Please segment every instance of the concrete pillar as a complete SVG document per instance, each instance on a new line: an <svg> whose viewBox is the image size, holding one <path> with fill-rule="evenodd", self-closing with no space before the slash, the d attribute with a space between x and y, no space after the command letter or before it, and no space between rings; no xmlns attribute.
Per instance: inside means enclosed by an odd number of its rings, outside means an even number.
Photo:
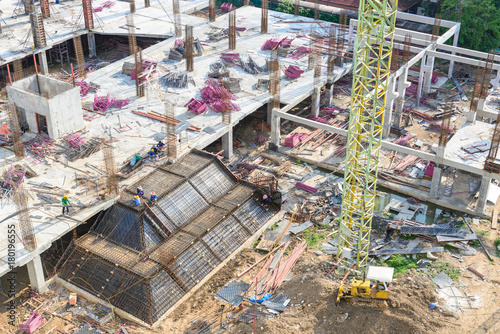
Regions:
<svg viewBox="0 0 500 334"><path fill-rule="evenodd" d="M223 156L227 158L231 158L233 154L233 131L232 126L229 126L229 129L227 133L222 136L222 149L224 150L223 155Z"/></svg>
<svg viewBox="0 0 500 334"><path fill-rule="evenodd" d="M500 70L497 70L497 74L495 78L491 80L491 83L493 87L492 87L494 92L494 90L496 90L499 85L500 81Z"/></svg>
<svg viewBox="0 0 500 334"><path fill-rule="evenodd" d="M491 178L487 176L483 176L479 192L478 201L477 199L476 209L475 211L479 214L483 214L486 206L487 198L488 191L491 183Z"/></svg>
<svg viewBox="0 0 500 334"><path fill-rule="evenodd" d="M333 92L334 86L333 82L329 79L325 86L325 96L326 102L325 102L328 107L331 107L333 104Z"/></svg>
<svg viewBox="0 0 500 334"><path fill-rule="evenodd" d="M439 185L441 184L441 180L443 164L442 165L445 150L444 147L441 147L436 144L435 143L432 147L432 151L436 152L435 165L432 179L431 183L430 196L432 198L438 198L439 194Z"/></svg>
<svg viewBox="0 0 500 334"><path fill-rule="evenodd" d="M469 112L465 112L465 114L467 118L467 122L471 122L472 123L476 121L477 113L478 112L474 112L470 111Z"/></svg>
<svg viewBox="0 0 500 334"><path fill-rule="evenodd" d="M425 93L429 93L430 92L432 76L433 72L434 63L435 57L428 56L427 58L425 72L424 76L423 89ZM435 47L430 50L435 51Z"/></svg>
<svg viewBox="0 0 500 334"><path fill-rule="evenodd" d="M453 76L454 62L455 62L454 60L450 60L450 62L448 74L448 78L450 78ZM458 28L454 35L453 46L456 47L458 43L460 28ZM453 52L450 54L454 55L457 53Z"/></svg>
<svg viewBox="0 0 500 334"><path fill-rule="evenodd" d="M404 108L405 96L406 90L412 83L407 81L408 75L408 66L405 66L403 72L399 77L398 81L398 85L397 91L398 95L395 101L395 109L393 119L393 123L398 127L400 126L401 122L402 113Z"/></svg>
<svg viewBox="0 0 500 334"><path fill-rule="evenodd" d="M320 104L321 91L320 87L314 87L314 89L311 100L311 115L317 117L319 116Z"/></svg>
<svg viewBox="0 0 500 334"><path fill-rule="evenodd" d="M270 124L271 124L272 116L273 104L272 100L267 103L267 123Z"/></svg>
<svg viewBox="0 0 500 334"><path fill-rule="evenodd" d="M272 143L278 147L280 146L280 121L281 121L280 117L276 116L275 116L274 112L278 110L273 108L272 112L271 129L271 143Z"/></svg>
<svg viewBox="0 0 500 334"><path fill-rule="evenodd" d="M96 57L97 55L95 39L95 37L94 33L91 32L87 34L89 50L89 57L92 58Z"/></svg>
<svg viewBox="0 0 500 334"><path fill-rule="evenodd" d="M435 164L431 183L430 193L430 197L435 199L439 198L439 186L441 183L442 169L442 165Z"/></svg>
<svg viewBox="0 0 500 334"><path fill-rule="evenodd" d="M45 280L40 255L38 255L31 261L27 263L27 267L30 283L32 288L40 293L42 293L46 290L47 286Z"/></svg>
<svg viewBox="0 0 500 334"><path fill-rule="evenodd" d="M421 60L421 64L420 69L419 79L417 91L417 97L416 95L417 103L416 102L418 108L420 105L420 100L422 95L422 91L424 79L426 68L426 60L427 56L425 55L424 55Z"/></svg>
<svg viewBox="0 0 500 334"><path fill-rule="evenodd" d="M390 74L388 78L387 90L384 115L383 124L382 138L387 139L389 135L392 122L392 113L393 109L394 101L398 96L398 94L395 90L396 83L397 79L394 75Z"/></svg>
<svg viewBox="0 0 500 334"><path fill-rule="evenodd" d="M46 51L40 51L42 52L38 53L38 61L40 65L39 67L41 74L46 75L48 75L48 64L47 60Z"/></svg>

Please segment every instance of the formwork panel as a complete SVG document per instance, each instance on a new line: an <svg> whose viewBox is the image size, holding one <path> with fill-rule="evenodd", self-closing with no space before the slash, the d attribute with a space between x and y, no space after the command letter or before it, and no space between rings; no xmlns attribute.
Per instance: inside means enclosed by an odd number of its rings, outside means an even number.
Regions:
<svg viewBox="0 0 500 334"><path fill-rule="evenodd" d="M183 227L182 230L199 237L211 229L221 221L226 216L228 212L222 209L211 206L200 215L192 221Z"/></svg>
<svg viewBox="0 0 500 334"><path fill-rule="evenodd" d="M183 158L175 163L162 168L166 170L176 174L181 175L187 178L188 177L205 166L205 165L214 160L212 159L214 158L206 157L196 154L189 154Z"/></svg>
<svg viewBox="0 0 500 334"><path fill-rule="evenodd" d="M230 216L203 237L203 241L221 258L226 258L246 241L251 235L238 223L234 217Z"/></svg>
<svg viewBox="0 0 500 334"><path fill-rule="evenodd" d="M197 174L190 178L190 181L195 188L200 192L207 201L211 203L215 200L224 195L234 186L235 182L230 176L220 165L214 162L197 173Z"/></svg>
<svg viewBox="0 0 500 334"><path fill-rule="evenodd" d="M152 321L154 322L179 300L184 296L185 292L181 288L165 271L161 271L158 275L151 279L150 284L151 291L152 295L153 309L153 317Z"/></svg>
<svg viewBox="0 0 500 334"><path fill-rule="evenodd" d="M170 193L159 200L157 204L167 216L174 225L180 226L186 223L192 218L208 207L208 204L194 188L190 184L186 182Z"/></svg>
<svg viewBox="0 0 500 334"><path fill-rule="evenodd" d="M253 195L254 189L244 185L239 184L232 189L216 202L215 205L219 207L223 208L229 211L231 211L250 197Z"/></svg>
<svg viewBox="0 0 500 334"><path fill-rule="evenodd" d="M169 191L182 182L184 178L161 169L156 169L156 170L144 177L133 185L128 188L132 193L136 194L136 188L140 186L142 187L145 193L145 196L149 198L150 193L154 191L158 197L160 197Z"/></svg>
<svg viewBox="0 0 500 334"><path fill-rule="evenodd" d="M188 289L191 289L216 267L220 262L199 240L179 256L171 266L177 268L177 276Z"/></svg>
<svg viewBox="0 0 500 334"><path fill-rule="evenodd" d="M269 207L263 207L253 197L243 204L234 212L234 216L241 222L249 229L254 233L268 221L276 212Z"/></svg>

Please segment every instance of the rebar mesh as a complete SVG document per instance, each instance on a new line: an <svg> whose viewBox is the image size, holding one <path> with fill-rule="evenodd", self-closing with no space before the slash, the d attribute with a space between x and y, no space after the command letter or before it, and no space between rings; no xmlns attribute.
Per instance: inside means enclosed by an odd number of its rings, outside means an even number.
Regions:
<svg viewBox="0 0 500 334"><path fill-rule="evenodd" d="M28 209L28 196L24 189L24 185L21 183L18 188L14 190L14 194L13 198L15 203L17 214L19 224L18 225L21 232L21 235L25 250L34 251L37 246L36 237L33 228L31 220Z"/></svg>
<svg viewBox="0 0 500 334"><path fill-rule="evenodd" d="M103 156L105 165L105 169L107 174L106 185L107 191L114 196L118 195L118 177L116 173L116 169L114 155L114 148L111 142L104 144L103 149Z"/></svg>
<svg viewBox="0 0 500 334"><path fill-rule="evenodd" d="M14 151L16 158L21 159L26 156L24 148L24 143L22 137L22 133L19 121L19 118L16 105L10 104L8 105L9 113L9 124L12 134L13 145Z"/></svg>
<svg viewBox="0 0 500 334"><path fill-rule="evenodd" d="M166 128L165 130L167 143L166 144L169 158L176 159L177 157L177 136L175 132L176 125L172 122L166 122ZM175 106L171 103L166 102L164 105L165 111L165 115L166 119L175 120Z"/></svg>
<svg viewBox="0 0 500 334"><path fill-rule="evenodd" d="M228 35L229 49L231 50L235 50L236 48L236 11L231 11L229 14L229 28Z"/></svg>
<svg viewBox="0 0 500 334"><path fill-rule="evenodd" d="M192 73L194 64L193 53L193 27L190 25L186 25L185 28L185 41L186 63L186 70Z"/></svg>
<svg viewBox="0 0 500 334"><path fill-rule="evenodd" d="M211 156L201 153L192 153L175 163L151 174L153 181L174 175L166 170L180 171L189 168L184 177L175 175L173 182L168 181L162 186L166 193L159 196L158 203L142 209L129 208L120 203L110 208L96 225L95 229L76 241L59 272L60 277L98 297L110 302L114 306L150 324L154 323L191 289L200 282L220 263L236 250L277 211L271 207L263 207L253 197L255 190L247 184L236 184L235 179ZM132 194L137 184L152 185L147 176L124 193ZM220 200L213 204L207 203L203 196ZM177 186L169 186L179 180L184 180Z"/></svg>
<svg viewBox="0 0 500 334"><path fill-rule="evenodd" d="M209 0L209 20L210 22L214 22L215 20L215 0Z"/></svg>
<svg viewBox="0 0 500 334"><path fill-rule="evenodd" d="M278 49L271 51L270 70L270 90L272 97L272 106L275 110L280 108L280 75L279 56Z"/></svg>
<svg viewBox="0 0 500 334"><path fill-rule="evenodd" d="M263 0L261 3L261 33L265 34L266 33L268 32L268 0Z"/></svg>
<svg viewBox="0 0 500 334"><path fill-rule="evenodd" d="M174 19L175 33L175 37L181 37L182 35L181 17L180 14L179 0L173 0L173 9Z"/></svg>

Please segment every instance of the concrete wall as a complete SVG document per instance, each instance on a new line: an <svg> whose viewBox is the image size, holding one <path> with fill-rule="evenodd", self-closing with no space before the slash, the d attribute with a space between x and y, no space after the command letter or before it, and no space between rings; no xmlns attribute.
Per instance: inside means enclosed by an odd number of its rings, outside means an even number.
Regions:
<svg viewBox="0 0 500 334"><path fill-rule="evenodd" d="M41 91L48 94L49 98L37 94L38 90L38 86L36 80L36 76L32 76L17 82L7 87L8 99L17 106L25 110L26 118L31 131L36 133L38 129L35 113L45 116L47 120L48 133L51 138L58 139L68 132L76 131L84 126L83 113L81 108L80 89L64 82L40 75L39 74Z"/></svg>

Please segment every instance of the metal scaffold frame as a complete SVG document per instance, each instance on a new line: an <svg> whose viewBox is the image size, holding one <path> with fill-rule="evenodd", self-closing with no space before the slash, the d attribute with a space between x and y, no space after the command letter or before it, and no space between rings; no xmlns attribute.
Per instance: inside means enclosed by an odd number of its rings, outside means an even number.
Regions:
<svg viewBox="0 0 500 334"><path fill-rule="evenodd" d="M338 251L338 257L343 259L339 269L339 273L344 273L353 266L359 271L364 271L366 267L368 258L372 218L375 201L378 166L381 143L382 127L385 108L388 78L390 71L390 67L397 9L397 1L382 0L384 1L361 1L359 7L359 18L357 30L350 114L343 191L342 211L340 225L340 235Z"/></svg>

